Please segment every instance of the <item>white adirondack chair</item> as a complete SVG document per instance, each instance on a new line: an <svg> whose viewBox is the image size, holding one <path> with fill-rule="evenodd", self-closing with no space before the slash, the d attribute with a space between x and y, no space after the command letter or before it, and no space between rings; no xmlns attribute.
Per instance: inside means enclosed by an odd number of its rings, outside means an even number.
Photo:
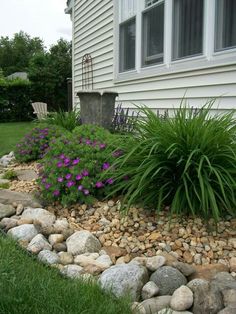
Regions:
<svg viewBox="0 0 236 314"><path fill-rule="evenodd" d="M36 103L32 103L32 108L33 106L34 111L33 113L37 115L38 120L41 120L46 117L48 113L47 108L47 104L42 102L34 102Z"/></svg>

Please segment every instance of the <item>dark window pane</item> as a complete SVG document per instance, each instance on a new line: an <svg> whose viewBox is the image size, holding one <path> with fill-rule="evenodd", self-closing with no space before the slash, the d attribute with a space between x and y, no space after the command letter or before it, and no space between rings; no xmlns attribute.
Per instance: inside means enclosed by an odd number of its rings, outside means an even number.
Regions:
<svg viewBox="0 0 236 314"><path fill-rule="evenodd" d="M163 62L163 52L164 30L164 1L160 4L143 13L143 65L148 65Z"/></svg>
<svg viewBox="0 0 236 314"><path fill-rule="evenodd" d="M174 14L173 33L173 59L175 59L201 54L203 49L203 26L204 4L204 0L174 0L174 9L173 16Z"/></svg>
<svg viewBox="0 0 236 314"><path fill-rule="evenodd" d="M135 52L136 32L135 19L132 19L120 25L120 60L119 64L120 72L123 72L129 70L135 69Z"/></svg>
<svg viewBox="0 0 236 314"><path fill-rule="evenodd" d="M216 15L216 37L215 50L221 50L227 48L236 47L236 1L234 0L218 0L216 10L217 10Z"/></svg>

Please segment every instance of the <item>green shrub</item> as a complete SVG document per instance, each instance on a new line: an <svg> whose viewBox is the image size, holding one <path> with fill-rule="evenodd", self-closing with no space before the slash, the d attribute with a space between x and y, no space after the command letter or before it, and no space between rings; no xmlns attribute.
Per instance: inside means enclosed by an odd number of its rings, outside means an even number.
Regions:
<svg viewBox="0 0 236 314"><path fill-rule="evenodd" d="M107 131L99 127L85 125L75 129L74 133L57 139L52 145L50 144L51 149L46 154L42 161L43 169L39 181L44 197L49 201L59 200L64 205L77 202L93 203L94 198L103 198L105 194L110 192L110 188L113 183L112 177L105 177L102 182L100 178L104 170L108 169L113 161L120 155L120 151L113 152L116 141L120 139L116 136L112 135Z"/></svg>
<svg viewBox="0 0 236 314"><path fill-rule="evenodd" d="M12 180L18 177L17 176L17 175L15 171L11 169L11 170L6 171L3 176L3 179Z"/></svg>
<svg viewBox="0 0 236 314"><path fill-rule="evenodd" d="M41 159L44 155L49 149L49 142L67 132L66 130L57 126L48 126L42 124L32 130L30 133L26 134L24 138L16 145L15 154L16 160L20 162L27 162L35 160Z"/></svg>
<svg viewBox="0 0 236 314"><path fill-rule="evenodd" d="M74 110L69 112L66 112L62 110L57 111L59 112L54 112L49 114L44 120L44 122L50 125L56 125L62 127L71 132L75 129L75 127L79 125L80 123L80 115L79 111Z"/></svg>
<svg viewBox="0 0 236 314"><path fill-rule="evenodd" d="M10 185L9 183L0 183L0 189L9 189Z"/></svg>
<svg viewBox="0 0 236 314"><path fill-rule="evenodd" d="M114 164L116 170L113 174L115 182L113 193L120 191L124 193L128 207L135 202L141 202L149 206L153 206L159 210L165 205L170 205L170 213L181 214L189 214L203 216L207 219L212 216L216 220L227 212L235 213L236 203L236 147L235 136L236 126L232 111L226 115L210 116L211 103L205 106L197 114L185 106L176 111L173 118L160 119L150 110L143 108L142 112L146 115L146 119L139 120L137 130L136 143L127 151L127 145L124 141L122 149L129 152L120 157ZM120 180L125 176L129 177L128 181Z"/></svg>

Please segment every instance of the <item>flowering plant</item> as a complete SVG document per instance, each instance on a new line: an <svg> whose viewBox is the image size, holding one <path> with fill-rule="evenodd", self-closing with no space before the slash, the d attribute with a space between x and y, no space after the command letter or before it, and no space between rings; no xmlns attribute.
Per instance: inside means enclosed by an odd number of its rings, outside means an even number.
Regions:
<svg viewBox="0 0 236 314"><path fill-rule="evenodd" d="M41 159L44 155L49 149L49 142L54 138L56 138L68 131L65 130L57 126L50 126L42 124L35 128L29 133L24 136L23 138L16 146L15 152L16 160L20 162L28 162L34 160Z"/></svg>
<svg viewBox="0 0 236 314"><path fill-rule="evenodd" d="M115 149L116 139L120 140L117 135L113 135L102 128L93 126L86 125L76 128L74 134L61 137L55 140L51 148L46 154L42 162L43 169L39 181L43 194L47 200L51 201L58 200L64 205L76 202L87 203L92 203L95 198L102 198L109 192L110 188L114 181L111 175L103 177L101 181L101 176L108 169L110 169L113 162L122 152Z"/></svg>
<svg viewBox="0 0 236 314"><path fill-rule="evenodd" d="M22 162L27 162L39 159L41 159L44 155L49 149L49 143L54 137L54 139L60 136L66 132L68 132L59 127L55 126L49 126L44 124L32 129L30 133L26 134L22 140L16 145L15 154L17 161Z"/></svg>

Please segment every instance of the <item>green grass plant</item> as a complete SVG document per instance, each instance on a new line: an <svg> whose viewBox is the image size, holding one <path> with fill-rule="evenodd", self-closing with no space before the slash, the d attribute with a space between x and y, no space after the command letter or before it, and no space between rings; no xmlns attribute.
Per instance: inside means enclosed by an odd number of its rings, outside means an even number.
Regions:
<svg viewBox="0 0 236 314"><path fill-rule="evenodd" d="M35 127L35 124L31 122L13 122L11 123L0 123L0 157L5 154L9 153L9 152L14 150L16 143L27 133L34 127Z"/></svg>
<svg viewBox="0 0 236 314"><path fill-rule="evenodd" d="M85 283L79 280L71 280L62 277L57 269L50 268L38 262L35 257L30 256L11 240L0 236L0 313L9 314L26 314L30 313L37 314L94 314L132 314L127 299L117 299L110 294L104 292L99 288L97 284L91 283Z"/></svg>
<svg viewBox="0 0 236 314"><path fill-rule="evenodd" d="M47 117L43 119L43 122L49 125L56 125L62 127L71 132L80 124L80 112L77 110L73 110L68 112L62 111L64 110L60 110L57 112L49 113Z"/></svg>
<svg viewBox="0 0 236 314"><path fill-rule="evenodd" d="M9 189L10 185L9 183L0 183L0 189Z"/></svg>
<svg viewBox="0 0 236 314"><path fill-rule="evenodd" d="M16 178L17 178L17 176L16 172L12 169L11 169L9 170L8 170L4 173L3 178L3 179L12 180Z"/></svg>
<svg viewBox="0 0 236 314"><path fill-rule="evenodd" d="M166 205L170 205L170 214L189 214L208 218L212 217L216 220L227 213L235 213L236 205L236 144L235 140L236 126L234 112L216 116L211 115L211 109L214 101L210 101L197 113L184 105L180 109L176 110L173 118L160 119L150 109L144 108L140 110L147 118L137 121L136 142L131 149L114 163L116 171L114 177L115 182L113 194L121 191L125 194L124 201L128 207L132 204L139 202L160 210ZM124 141L122 151L127 151L126 143ZM128 176L128 180L122 180L123 176Z"/></svg>

